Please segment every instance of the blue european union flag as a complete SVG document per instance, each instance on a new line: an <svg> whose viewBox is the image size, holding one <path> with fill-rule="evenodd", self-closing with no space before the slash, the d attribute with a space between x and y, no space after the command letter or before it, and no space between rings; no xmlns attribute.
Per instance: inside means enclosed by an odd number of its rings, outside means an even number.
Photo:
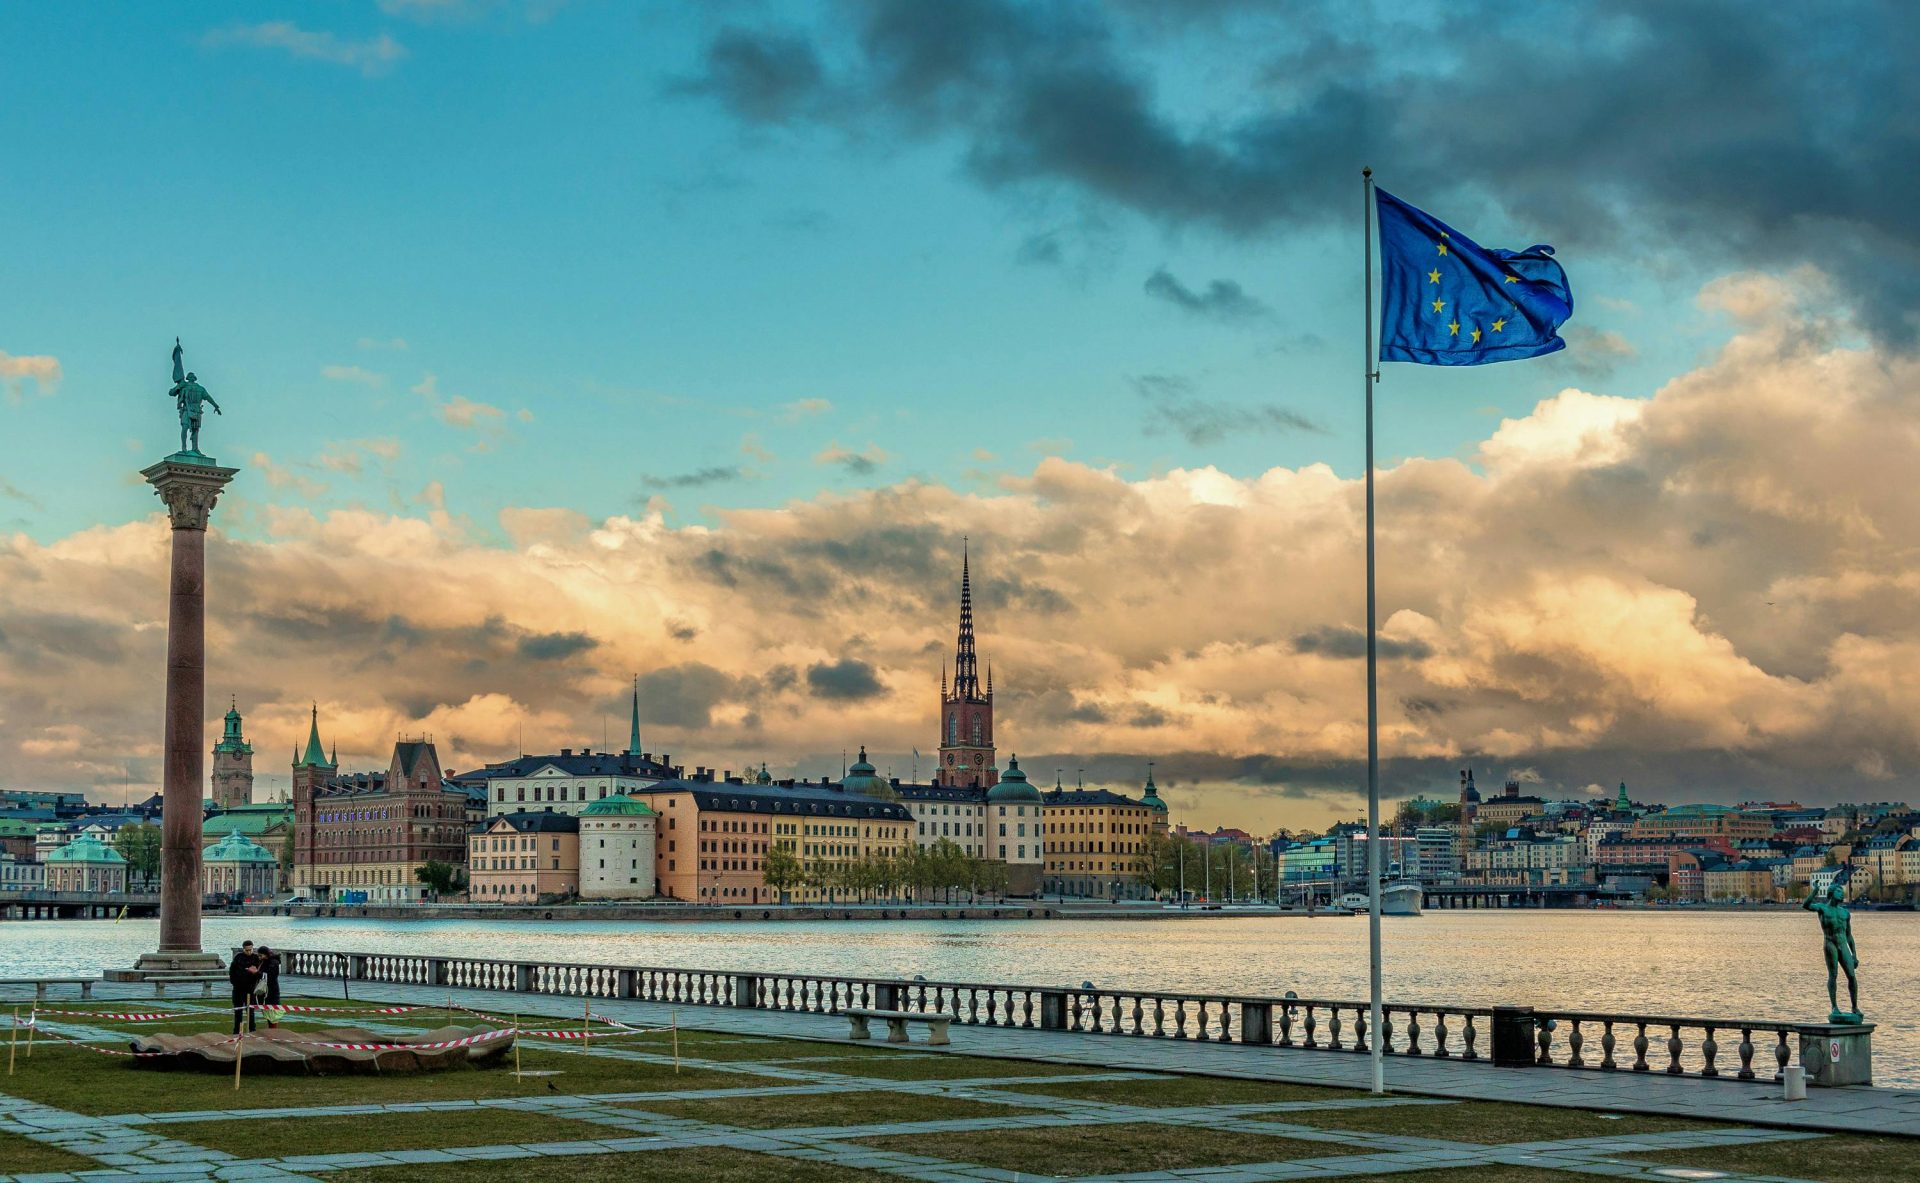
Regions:
<svg viewBox="0 0 1920 1183"><path fill-rule="evenodd" d="M1573 312L1570 285L1550 246L1536 245L1520 252L1480 247L1436 218L1376 188L1382 276L1379 360L1450 366L1475 365L1540 356L1566 347L1557 330Z"/></svg>

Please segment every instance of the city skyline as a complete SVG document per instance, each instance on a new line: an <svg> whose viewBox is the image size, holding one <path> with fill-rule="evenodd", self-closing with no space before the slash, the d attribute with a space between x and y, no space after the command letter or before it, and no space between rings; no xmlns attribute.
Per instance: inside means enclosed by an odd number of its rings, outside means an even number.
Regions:
<svg viewBox="0 0 1920 1183"><path fill-rule="evenodd" d="M1466 764L1573 797L1625 781L1652 800L1900 798L1916 771L1913 592L1914 302L1873 258L1911 259L1913 232L1872 201L1822 208L1783 231L1777 208L1804 209L1806 175L1860 192L1865 159L1899 159L1870 112L1821 89L1820 54L1742 8L1565 21L1610 36L1610 55L1550 47L1536 18L1496 16L1465 45L1466 17L1432 8L1327 10L1313 23L1228 4L1185 16L1128 6L770 6L737 12L393 2L284 16L244 4L96 19L56 8L8 12L0 27L45 50L0 81L16 127L0 211L37 232L14 248L16 303L0 326L0 420L16 443L0 488L0 778L7 787L148 792L158 784L166 526L134 471L173 448L166 359L174 337L225 413L207 422L205 450L239 469L209 543L208 748L237 695L267 788L317 699L348 766L380 763L394 732L435 732L454 768L621 734L625 693L639 673L648 746L683 761L817 778L864 742L883 772L930 771L963 536L971 540L982 659L996 658L996 745L1031 773L1137 788L1149 760L1175 815L1198 826L1324 826L1361 802L1358 166L1491 242L1556 244L1578 308L1558 359L1454 374L1387 367L1382 386L1381 563L1385 793L1443 792ZM1526 43L1515 67L1588 117L1631 90L1692 112L1677 142L1539 142L1550 114L1501 113L1486 129L1435 122L1448 67ZM1896 95L1903 17L1888 15L1826 32ZM1380 25L1445 46L1433 63L1399 68L1367 46ZM1827 113L1773 154L1763 129L1796 108ZM1342 70L1372 85L1350 124L1339 115ZM1736 61L1778 93L1712 86ZM1543 159L1497 156L1518 135Z"/></svg>

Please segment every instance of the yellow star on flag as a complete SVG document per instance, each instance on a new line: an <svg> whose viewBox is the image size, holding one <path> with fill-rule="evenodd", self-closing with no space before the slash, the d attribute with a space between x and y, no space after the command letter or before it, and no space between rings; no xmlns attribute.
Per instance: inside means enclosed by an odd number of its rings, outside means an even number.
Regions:
<svg viewBox="0 0 1920 1183"><path fill-rule="evenodd" d="M1477 344L1480 341L1482 334L1480 329L1476 328L1471 331L1471 338L1472 342Z"/></svg>
<svg viewBox="0 0 1920 1183"><path fill-rule="evenodd" d="M1436 269L1428 272L1428 277L1431 283L1437 284L1440 280L1441 275L1440 270Z"/></svg>
<svg viewBox="0 0 1920 1183"><path fill-rule="evenodd" d="M1449 324L1450 336L1457 336L1459 329L1459 323L1455 320Z"/></svg>
<svg viewBox="0 0 1920 1183"><path fill-rule="evenodd" d="M1495 319L1491 324L1493 331L1497 332L1502 331L1505 323L1505 319Z"/></svg>
<svg viewBox="0 0 1920 1183"><path fill-rule="evenodd" d="M1441 299L1437 298L1431 302L1431 306L1434 312L1438 313L1442 311L1445 305L1445 301Z"/></svg>
<svg viewBox="0 0 1920 1183"><path fill-rule="evenodd" d="M1518 277L1510 275L1505 277L1504 282L1510 284L1518 282Z"/></svg>
<svg viewBox="0 0 1920 1183"><path fill-rule="evenodd" d="M1437 244L1438 254L1445 257L1449 252L1446 243L1442 242Z"/></svg>

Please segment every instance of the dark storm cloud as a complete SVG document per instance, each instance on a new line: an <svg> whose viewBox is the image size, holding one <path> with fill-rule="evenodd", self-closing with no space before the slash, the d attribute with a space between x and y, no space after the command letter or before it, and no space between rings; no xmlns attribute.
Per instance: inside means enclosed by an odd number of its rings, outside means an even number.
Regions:
<svg viewBox="0 0 1920 1183"><path fill-rule="evenodd" d="M732 698L736 690L736 679L711 665L694 662L655 670L640 676L637 684L641 705L643 726L661 726L671 728L705 729L712 725L712 709Z"/></svg>
<svg viewBox="0 0 1920 1183"><path fill-rule="evenodd" d="M884 694L884 688L872 665L858 659L846 658L837 662L816 664L808 668L806 676L809 687L821 697L834 700L857 701L873 698Z"/></svg>
<svg viewBox="0 0 1920 1183"><path fill-rule="evenodd" d="M1190 380L1177 375L1147 374L1128 379L1134 390L1149 405L1143 426L1149 436L1171 430L1195 445L1211 445L1235 434L1250 433L1324 432L1323 428L1309 418L1276 403L1240 404L1198 397Z"/></svg>
<svg viewBox="0 0 1920 1183"><path fill-rule="evenodd" d="M517 640L516 649L519 656L527 660L540 661L564 660L596 648L600 644L597 639L588 634L579 632L559 632L526 635Z"/></svg>
<svg viewBox="0 0 1920 1183"><path fill-rule="evenodd" d="M1147 294L1197 316L1223 323L1242 323L1266 317L1270 312L1265 304L1246 293L1238 282L1216 277L1202 292L1189 288L1163 267L1155 270L1142 286Z"/></svg>
<svg viewBox="0 0 1920 1183"><path fill-rule="evenodd" d="M743 474L741 467L736 465L706 467L680 474L644 477L641 482L648 488L662 490L697 488L739 479Z"/></svg>
<svg viewBox="0 0 1920 1183"><path fill-rule="evenodd" d="M1304 21L1293 6L1202 5L1203 20L1081 5L1018 5L1002 0L853 3L852 36L826 54L795 33L730 28L715 36L692 90L712 96L748 123L828 122L867 135L957 140L968 171L985 186L1057 185L1172 225L1202 225L1234 236L1267 234L1353 217L1360 164L1383 165L1388 186L1465 224L1495 217L1568 250L1674 251L1702 267L1820 265L1882 339L1910 345L1920 304L1920 234L1905 200L1920 175L1920 129L1904 114L1920 107L1920 7L1855 0L1812 9L1721 1L1679 5L1642 2L1569 9L1462 3L1427 16L1394 5L1326 6ZM1249 45L1271 46L1267 63L1236 94L1232 114L1182 121L1158 102L1151 58L1156 49L1233 57ZM1432 51L1409 66L1412 43ZM822 56L847 65L830 77Z"/></svg>
<svg viewBox="0 0 1920 1183"><path fill-rule="evenodd" d="M1327 625L1295 636L1292 640L1293 652L1340 659L1364 658L1366 651L1366 637L1362 630L1349 626ZM1375 641L1378 656L1388 659L1409 658L1420 661L1433 655L1431 646L1416 639L1398 639L1380 635Z"/></svg>

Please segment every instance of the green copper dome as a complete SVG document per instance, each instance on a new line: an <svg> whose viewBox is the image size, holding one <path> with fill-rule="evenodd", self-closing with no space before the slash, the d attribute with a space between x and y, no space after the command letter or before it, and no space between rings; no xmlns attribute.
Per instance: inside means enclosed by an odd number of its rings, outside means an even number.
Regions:
<svg viewBox="0 0 1920 1183"><path fill-rule="evenodd" d="M206 850L202 861L211 862L234 862L273 863L277 862L276 856L244 835L235 832L230 834Z"/></svg>
<svg viewBox="0 0 1920 1183"><path fill-rule="evenodd" d="M998 804L1040 804L1042 799L1038 790L1029 783L1027 775L1018 767L1017 756L1010 756L1008 769L1001 774L999 782L988 791L987 801Z"/></svg>
<svg viewBox="0 0 1920 1183"><path fill-rule="evenodd" d="M843 789L850 793L857 793L876 799L891 801L898 800L898 794L887 780L877 775L875 767L868 760L864 744L860 749L858 760L850 766L842 782Z"/></svg>
<svg viewBox="0 0 1920 1183"><path fill-rule="evenodd" d="M656 816L656 811L646 803L627 795L614 795L591 802L582 812L582 816Z"/></svg>
<svg viewBox="0 0 1920 1183"><path fill-rule="evenodd" d="M1168 808L1158 795L1156 786L1150 769L1145 783L1142 804L1146 806L1161 812L1166 812Z"/></svg>
<svg viewBox="0 0 1920 1183"><path fill-rule="evenodd" d="M124 864L127 860L116 850L104 844L93 834L82 834L73 840L49 853L45 860L49 862L66 862L111 864Z"/></svg>

